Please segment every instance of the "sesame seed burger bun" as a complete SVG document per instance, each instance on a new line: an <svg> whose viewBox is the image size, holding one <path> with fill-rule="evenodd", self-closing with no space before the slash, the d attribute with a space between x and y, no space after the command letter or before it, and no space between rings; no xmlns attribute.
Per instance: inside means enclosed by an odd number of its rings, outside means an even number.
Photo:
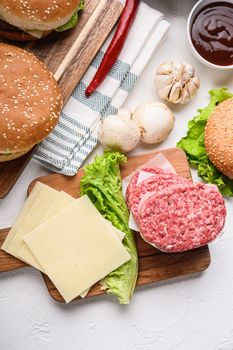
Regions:
<svg viewBox="0 0 233 350"><path fill-rule="evenodd" d="M10 160L16 158L29 151L35 145L44 139L50 133L57 123L59 118L62 107L62 99L59 87L53 76L47 69L33 54L14 46L4 44L0 44L0 161Z"/></svg>
<svg viewBox="0 0 233 350"><path fill-rule="evenodd" d="M209 118L205 128L205 147L209 158L219 171L231 179L233 179L233 98L230 98L221 103L215 108L213 112Z"/></svg>
<svg viewBox="0 0 233 350"><path fill-rule="evenodd" d="M18 0L0 0L0 18L6 22L18 28L30 30L35 30L48 31L53 30L67 23L75 12L76 12L80 2L80 0L32 0L28 1Z"/></svg>

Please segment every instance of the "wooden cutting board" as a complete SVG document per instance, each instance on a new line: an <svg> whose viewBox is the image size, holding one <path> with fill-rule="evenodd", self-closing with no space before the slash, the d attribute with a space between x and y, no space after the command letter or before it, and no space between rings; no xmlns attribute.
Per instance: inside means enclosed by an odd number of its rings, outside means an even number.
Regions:
<svg viewBox="0 0 233 350"><path fill-rule="evenodd" d="M78 83L89 66L92 60L109 34L120 15L123 8L119 0L85 0L85 8L81 15L76 27L72 30L61 33L54 33L46 38L28 43L21 43L9 41L7 43L13 44L21 47L34 53L39 59L45 63L48 68L55 76L61 88L64 104L66 103ZM35 151L36 146L32 151L17 160L13 160L8 162L0 163L0 198L5 197L15 183ZM0 39L0 43L4 41Z"/></svg>
<svg viewBox="0 0 233 350"><path fill-rule="evenodd" d="M143 285L180 276L203 271L210 265L210 254L208 246L206 246L190 251L182 253L162 253L141 239L139 234L135 233L136 244L139 257L139 273L137 282L137 286ZM58 174L53 174L35 179L29 187L29 194L37 181L42 182L58 190L62 190L75 197L78 196L80 181L83 174L82 169L73 178ZM175 148L162 151L162 152L172 164L178 174L186 178L191 180L191 176L187 160L185 154L181 149ZM154 153L131 157L128 160L127 164L122 166L121 173L123 178L130 174L139 166L146 162L158 152L152 152ZM9 271L28 266L19 260L0 250L0 272ZM64 302L62 297L47 276L43 275L47 287L52 297L59 302ZM87 297L96 296L104 293L97 283L90 291ZM1 245L10 229L0 230L0 247Z"/></svg>

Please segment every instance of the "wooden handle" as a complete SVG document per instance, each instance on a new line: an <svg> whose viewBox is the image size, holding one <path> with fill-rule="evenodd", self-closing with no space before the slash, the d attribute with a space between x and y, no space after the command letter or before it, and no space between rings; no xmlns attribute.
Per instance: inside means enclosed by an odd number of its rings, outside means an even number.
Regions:
<svg viewBox="0 0 233 350"><path fill-rule="evenodd" d="M100 41L99 35L103 36L101 28L105 28L105 33L109 33L114 22L114 20L116 21L120 14L121 10L118 0L116 0L109 2L109 0L101 0L96 8L94 13L87 22L82 31L75 41L70 49L67 53L57 70L54 74L55 79L59 81L69 67L76 72L74 74L80 74L79 72L81 69L81 76L84 72L82 67L85 61L85 66L87 66L86 61L88 61L89 65L100 47L95 44ZM110 6L113 12L117 13L115 19L109 23L109 10ZM97 31L96 29L96 23L100 23ZM76 69L74 70L74 60L77 65ZM77 61L76 55L80 58ZM79 61L82 60L83 64ZM67 74L65 78L67 80Z"/></svg>

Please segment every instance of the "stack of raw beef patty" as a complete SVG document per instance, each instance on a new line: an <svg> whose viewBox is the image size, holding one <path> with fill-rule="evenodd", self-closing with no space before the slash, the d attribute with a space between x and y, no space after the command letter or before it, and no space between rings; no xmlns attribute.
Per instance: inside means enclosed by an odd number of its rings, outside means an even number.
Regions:
<svg viewBox="0 0 233 350"><path fill-rule="evenodd" d="M224 200L215 185L206 185L202 183L195 183L173 173L154 167L149 168L142 168L133 175L126 191L126 199L128 207L131 211L138 226L142 237L148 242L160 250L166 252L180 252L196 248L204 245L215 239L221 231L225 223L226 211ZM138 183L140 171L146 172L151 174L149 178Z"/></svg>

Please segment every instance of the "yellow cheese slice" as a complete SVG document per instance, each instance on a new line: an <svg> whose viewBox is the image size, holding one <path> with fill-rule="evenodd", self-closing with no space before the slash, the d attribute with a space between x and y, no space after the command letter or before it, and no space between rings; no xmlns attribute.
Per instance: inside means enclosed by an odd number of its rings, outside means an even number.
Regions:
<svg viewBox="0 0 233 350"><path fill-rule="evenodd" d="M24 222L23 226L19 227L19 231L18 233L21 237L21 248L17 252L17 257L25 262L43 272L42 268L36 259L32 254L30 250L24 242L23 239L24 235L28 233L35 228L41 224L45 222L51 217L56 214L67 205L76 200L73 197L64 192L58 192L56 197L54 201L50 205L45 214L41 216L39 220L34 220L34 217L31 221L31 217L37 216L38 213L31 213L30 218L30 222L29 224L31 229L28 231L28 223ZM113 226L111 222L105 219L106 222L111 228L114 233L122 241L124 237L124 233ZM33 227L31 226L32 222L36 225Z"/></svg>
<svg viewBox="0 0 233 350"><path fill-rule="evenodd" d="M38 39L40 39L43 35L44 31L38 30L29 30L20 28L23 29L21 30L33 36Z"/></svg>
<svg viewBox="0 0 233 350"><path fill-rule="evenodd" d="M47 212L43 217L40 222L41 223L49 219L58 212L62 209L67 205L71 203L76 199L65 192L61 191L62 192L58 192L59 194L57 198L55 200L51 205Z"/></svg>
<svg viewBox="0 0 233 350"><path fill-rule="evenodd" d="M121 242L124 239L125 235L124 233L115 227L113 226L111 222L105 219L105 221L109 227L110 227L113 232L118 238ZM85 298L88 293L90 289L89 287L89 289L80 294L81 299L82 298Z"/></svg>
<svg viewBox="0 0 233 350"><path fill-rule="evenodd" d="M18 229L22 224L28 214L28 213L36 200L37 199L40 192L43 191L43 193L50 191L50 187L47 186L39 182L37 182L33 189L24 206L14 225L8 234L2 246L2 249L6 251L9 244L14 237ZM51 189L53 193L56 190Z"/></svg>
<svg viewBox="0 0 233 350"><path fill-rule="evenodd" d="M36 220L32 219L33 223L36 225L29 230L27 228L25 224L22 228L19 228L25 232L20 231L21 237L21 247L17 252L17 257L25 262L43 272L43 270L40 265L27 246L23 240L24 235L28 233L38 226L42 223L46 222L48 219L57 213L66 206L73 202L75 199L71 196L64 192L57 192L57 195L54 201L51 203L49 207L46 206L47 211L41 216L39 220ZM34 214L37 218L37 213L33 211L32 215L34 218Z"/></svg>
<svg viewBox="0 0 233 350"><path fill-rule="evenodd" d="M8 235L2 247L2 249L22 260L41 271L44 272L38 261L33 255L23 240L23 236L57 213L67 205L73 202L76 199L64 192L59 192L39 182L37 182L32 192L28 198L15 224ZM113 226L111 222L106 220L106 222L121 241L124 237L124 233ZM89 290L88 290L80 294L81 297L85 297Z"/></svg>
<svg viewBox="0 0 233 350"><path fill-rule="evenodd" d="M67 303L76 297L117 268L126 262L131 258L129 254L117 236L113 234L111 228L104 222L102 217L87 196L83 196L72 203L44 223L39 226L31 232L24 236L24 240L29 248Z"/></svg>
<svg viewBox="0 0 233 350"><path fill-rule="evenodd" d="M40 187L34 200L34 195L33 195L33 199L32 204L28 206L27 203L30 199L31 195L30 195L28 200L25 205L23 211L23 216L20 215L15 224L9 233L10 237L8 243L3 245L2 249L8 253L18 258L18 252L22 247L24 242L23 242L22 238L24 234L29 232L37 226L41 219L46 213L50 206L55 200L59 193L59 192L48 186L40 183L35 185ZM34 190L32 193L34 194Z"/></svg>
<svg viewBox="0 0 233 350"><path fill-rule="evenodd" d="M107 223L110 224L111 227L114 232L118 238L119 238L122 242L125 236L125 232L124 234L121 230L118 229L114 226L113 225L110 221L106 220Z"/></svg>

